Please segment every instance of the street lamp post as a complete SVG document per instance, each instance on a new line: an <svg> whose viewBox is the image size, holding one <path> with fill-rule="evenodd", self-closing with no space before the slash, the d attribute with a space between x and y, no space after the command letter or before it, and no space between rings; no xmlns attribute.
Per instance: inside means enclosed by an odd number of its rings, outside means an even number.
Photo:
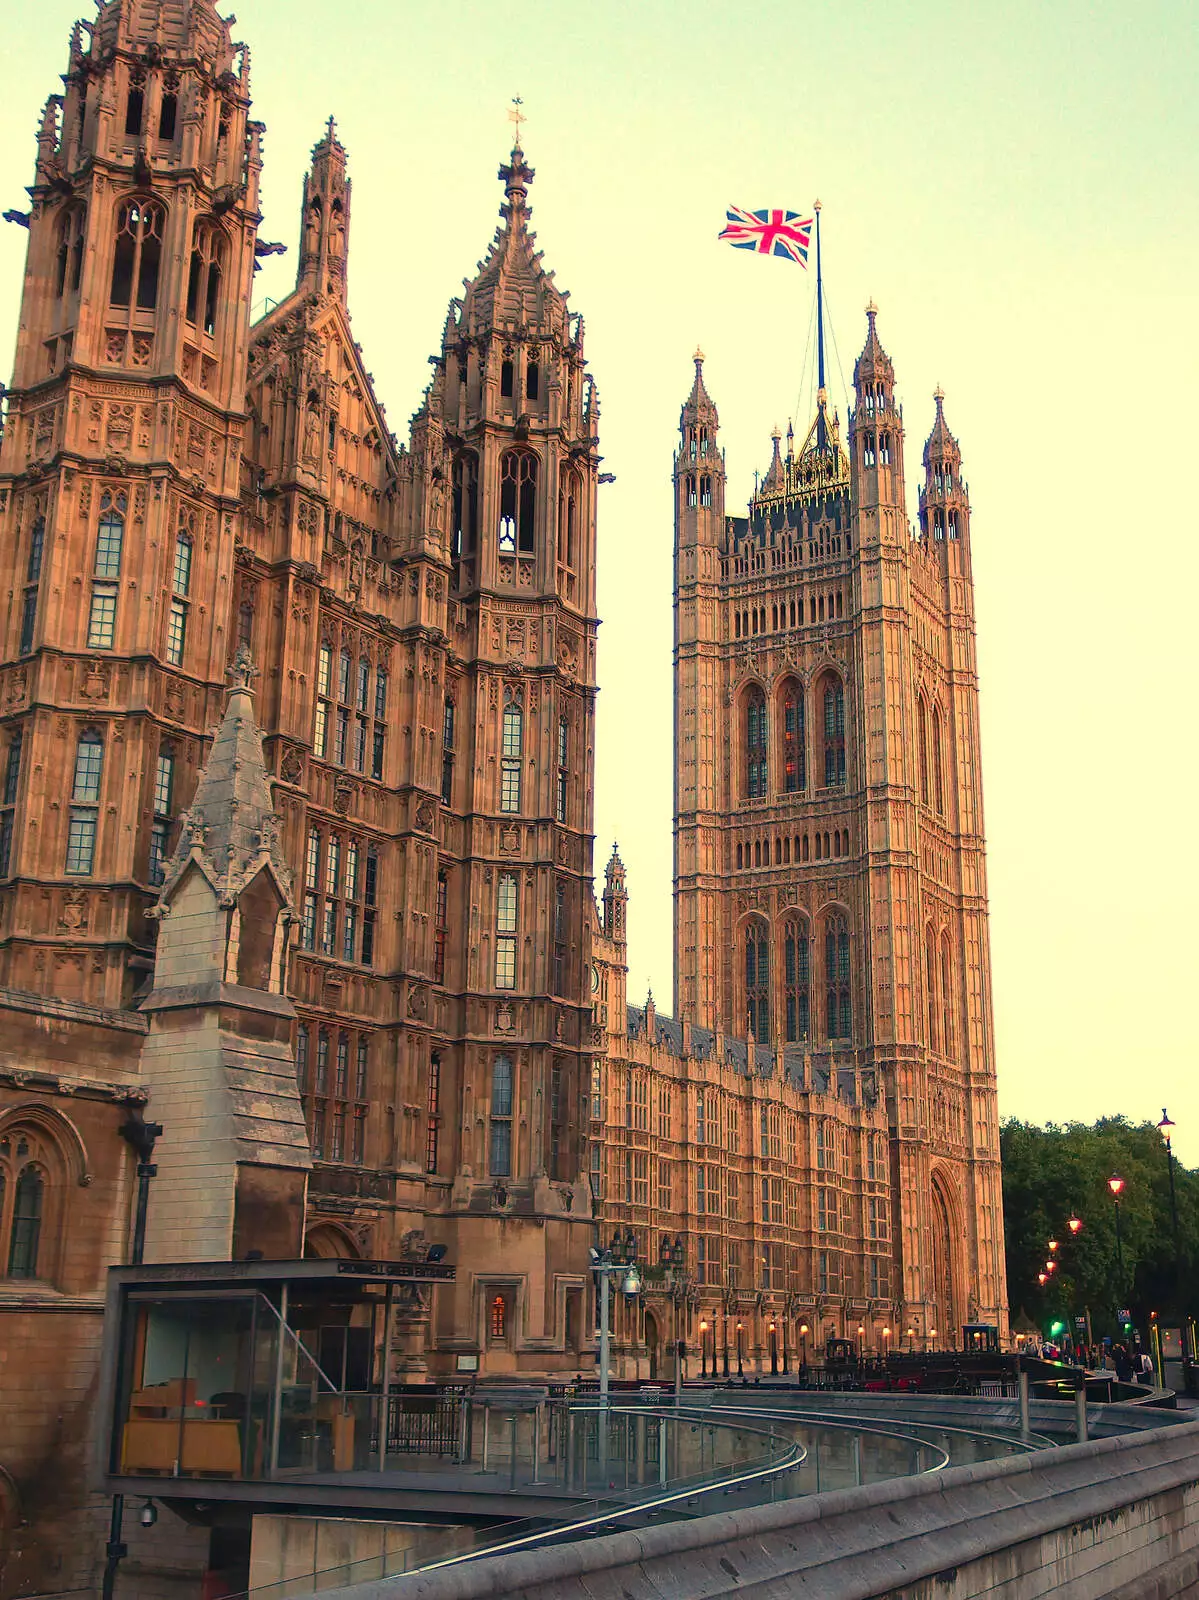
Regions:
<svg viewBox="0 0 1199 1600"><path fill-rule="evenodd" d="M680 1306L686 1296L686 1282L683 1270L685 1259L685 1247L680 1236L676 1236L672 1244L668 1236L663 1236L660 1247L659 1263L668 1277L673 1310L674 1386L676 1405L681 1397L683 1359L685 1355L685 1340L680 1337Z"/></svg>
<svg viewBox="0 0 1199 1600"><path fill-rule="evenodd" d="M779 1371L778 1360L778 1347L776 1323L771 1319L769 1329L771 1371L772 1376L777 1376Z"/></svg>
<svg viewBox="0 0 1199 1600"><path fill-rule="evenodd" d="M806 1349L806 1342L809 1331L809 1327L806 1322L802 1322L799 1330L801 1346L801 1371L805 1369L807 1364Z"/></svg>
<svg viewBox="0 0 1199 1600"><path fill-rule="evenodd" d="M590 1251L591 1266L599 1281L600 1337L599 1359L600 1363L599 1384L600 1410L607 1411L609 1403L609 1383L611 1320L611 1278L613 1274L623 1274L622 1291L631 1298L640 1293L641 1281L637 1266L637 1240L630 1228L622 1241L618 1230L606 1251L593 1246Z"/></svg>
<svg viewBox="0 0 1199 1600"><path fill-rule="evenodd" d="M1116 1238L1117 1265L1121 1283L1120 1293L1123 1293L1123 1271L1120 1204L1122 1192L1125 1186L1125 1181L1117 1175L1112 1175L1108 1181L1108 1186L1112 1196L1115 1208Z"/></svg>
<svg viewBox="0 0 1199 1600"><path fill-rule="evenodd" d="M740 1319L736 1324L737 1366L737 1374L739 1378L744 1376L743 1367L743 1344L742 1337L743 1325Z"/></svg>
<svg viewBox="0 0 1199 1600"><path fill-rule="evenodd" d="M701 1320L699 1327L701 1350L701 1378L705 1380L708 1376L707 1363L707 1338L708 1324L706 1320Z"/></svg>

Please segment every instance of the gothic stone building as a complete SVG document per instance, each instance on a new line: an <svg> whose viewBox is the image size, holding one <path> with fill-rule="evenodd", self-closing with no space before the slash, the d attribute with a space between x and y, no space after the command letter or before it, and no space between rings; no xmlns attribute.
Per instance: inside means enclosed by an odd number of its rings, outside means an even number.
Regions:
<svg viewBox="0 0 1199 1600"><path fill-rule="evenodd" d="M586 1119L593 1047L587 940L591 906L598 396L585 364L583 323L543 265L528 223L530 170L518 146L503 169L502 221L484 261L450 312L407 446L394 440L352 332L346 302L352 190L332 123L316 149L304 189L296 289L257 323L250 316L255 261L276 248L259 236L263 126L251 119L249 54L208 0L107 0L72 36L64 90L45 105L30 196L27 265L0 467L0 556L4 571L0 887L0 1561L6 1587L87 1587L103 1542L64 1533L80 1505L106 1266L128 1259L136 1154L121 1133L146 1105L162 1126L146 1250L150 1261L312 1253L390 1258L442 1243L458 1279L407 1318L388 1357L399 1380L451 1374L463 1355L490 1373L578 1369L592 1224ZM255 1084L275 1107L267 1127L245 1121ZM226 671L237 654L245 665L230 696Z"/></svg>
<svg viewBox="0 0 1199 1600"><path fill-rule="evenodd" d="M620 1364L648 1373L676 1332L712 1361L813 1348L830 1332L933 1340L969 1315L1004 1322L967 499L941 410L928 446L918 537L904 513L901 420L872 318L846 457L823 405L806 445L776 456L746 519L726 517L717 417L697 367L676 462L676 1022L626 1002L624 868L611 861L599 913L592 889L598 398L585 364L583 323L543 265L528 223L531 171L518 145L504 167L500 229L448 318L406 445L391 434L348 317L352 185L331 123L304 181L296 289L257 322L250 313L257 261L279 248L259 235L263 126L251 118L249 54L208 0L101 0L95 20L74 29L62 92L45 104L30 195L27 262L0 464L0 1494L0 1594L88 1589L104 1542L85 1484L106 1267L128 1259L142 1123L161 1122L145 1247L150 1261L323 1254L388 1259L443 1244L458 1276L403 1316L385 1360L394 1379L572 1373L593 1359L588 1244L630 1228L650 1261L677 1239L683 1259L618 1316Z"/></svg>
<svg viewBox="0 0 1199 1600"><path fill-rule="evenodd" d="M652 1262L667 1237L686 1265L651 1282L642 1324L625 1311L630 1354L651 1366L684 1301L686 1338L724 1366L732 1338L757 1365L838 1335L873 1350L954 1342L968 1319L1007 1327L986 895L968 496L938 390L934 424L924 449L918 528L910 527L905 504L903 419L871 305L866 343L857 361L847 451L823 391L803 446L774 433L772 459L744 517L727 515L719 422L698 354L675 457L675 1022L625 1004L626 887L619 857L610 862L596 937L596 980L610 1045L593 1083L593 1176L606 1221L641 1238Z"/></svg>

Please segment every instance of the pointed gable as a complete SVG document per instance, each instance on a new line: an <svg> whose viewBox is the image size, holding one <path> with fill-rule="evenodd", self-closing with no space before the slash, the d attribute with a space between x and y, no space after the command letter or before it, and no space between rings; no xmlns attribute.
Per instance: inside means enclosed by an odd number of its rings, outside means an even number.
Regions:
<svg viewBox="0 0 1199 1600"><path fill-rule="evenodd" d="M232 670L234 680L224 716L200 776L193 802L183 817L179 839L168 866L159 904L168 906L191 865L197 868L209 882L221 906L232 907L246 887L264 870L272 877L284 909L293 912L291 873L280 842L280 820L275 811L249 684L253 671L248 651L243 645Z"/></svg>

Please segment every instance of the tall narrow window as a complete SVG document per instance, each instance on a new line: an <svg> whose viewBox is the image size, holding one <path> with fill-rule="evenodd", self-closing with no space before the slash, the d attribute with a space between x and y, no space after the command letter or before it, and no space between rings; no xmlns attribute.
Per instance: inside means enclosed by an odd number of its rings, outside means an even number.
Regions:
<svg viewBox="0 0 1199 1600"><path fill-rule="evenodd" d="M27 565L26 587L24 592L19 647L19 655L29 654L33 647L44 553L45 527L45 516L39 513L33 520L30 537L30 547Z"/></svg>
<svg viewBox="0 0 1199 1600"><path fill-rule="evenodd" d="M501 368L500 392L502 398L512 398L514 389L514 364L510 356L502 361Z"/></svg>
<svg viewBox="0 0 1199 1600"><path fill-rule="evenodd" d="M455 726L456 708L454 700L447 696L443 710L443 749L441 791L442 804L449 806L453 803L453 792L454 760L456 730Z"/></svg>
<svg viewBox="0 0 1199 1600"><path fill-rule="evenodd" d="M843 915L835 914L826 921L825 932L826 1029L828 1038L838 1040L851 1038L852 1032L849 935L847 922Z"/></svg>
<svg viewBox="0 0 1199 1600"><path fill-rule="evenodd" d="M164 882L173 805L175 757L169 749L162 749L156 763L149 859L149 882L157 887Z"/></svg>
<svg viewBox="0 0 1199 1600"><path fill-rule="evenodd" d="M760 690L754 689L747 699L745 717L746 785L747 797L752 800L765 798L767 793L767 723L765 698Z"/></svg>
<svg viewBox="0 0 1199 1600"><path fill-rule="evenodd" d="M36 1278L45 1191L45 1179L42 1170L35 1164L24 1165L15 1181L7 1274L10 1278L26 1280ZM18 1141L18 1160L21 1145Z"/></svg>
<svg viewBox="0 0 1199 1600"><path fill-rule="evenodd" d="M758 1042L767 1042L770 1038L769 1013L769 992L770 982L768 932L765 923L750 922L745 937L746 1002L747 1027Z"/></svg>
<svg viewBox="0 0 1199 1600"><path fill-rule="evenodd" d="M499 876L497 888L495 970L495 985L497 989L510 990L516 987L517 926L518 908L518 881L515 874L505 873Z"/></svg>
<svg viewBox="0 0 1199 1600"><path fill-rule="evenodd" d="M67 292L74 293L80 289L83 252L86 228L86 212L82 207L72 206L63 215L58 236L59 242L56 267L56 283L57 297L61 299Z"/></svg>
<svg viewBox="0 0 1199 1600"><path fill-rule="evenodd" d="M535 400L539 397L539 366L537 362L530 360L526 367L526 399Z"/></svg>
<svg viewBox="0 0 1199 1600"><path fill-rule="evenodd" d="M513 701L506 705L503 713L502 736L500 810L506 813L518 813L521 808L523 726L523 714L520 705Z"/></svg>
<svg viewBox="0 0 1199 1600"><path fill-rule="evenodd" d="M0 814L0 878L9 876L12 869L12 852L15 824L15 806L18 794L23 741L23 728L17 727L12 730L9 741L5 766Z"/></svg>
<svg viewBox="0 0 1199 1600"><path fill-rule="evenodd" d="M328 748L332 662L332 650L328 644L322 644L318 651L314 737L314 753L321 758L326 757Z"/></svg>
<svg viewBox="0 0 1199 1600"><path fill-rule="evenodd" d="M955 1008L952 978L952 965L949 941L947 936L943 936L941 944L941 993L943 1017L943 1034L945 1055L951 1060L956 1059L956 1031L954 1023Z"/></svg>
<svg viewBox="0 0 1199 1600"><path fill-rule="evenodd" d="M936 812L941 816L945 814L944 795L942 734L942 720L939 706L934 706L932 720L932 746L933 788Z"/></svg>
<svg viewBox="0 0 1199 1600"><path fill-rule="evenodd" d="M559 719L557 745L557 788L556 821L563 825L567 819L567 805L569 774L568 760L569 738L568 720L564 717Z"/></svg>
<svg viewBox="0 0 1199 1600"><path fill-rule="evenodd" d="M558 563L572 572L577 562L577 513L579 489L576 475L568 469L563 469L560 480L559 498Z"/></svg>
<svg viewBox="0 0 1199 1600"><path fill-rule="evenodd" d="M807 922L787 923L784 935L784 963L786 1030L786 1042L801 1042L810 1037L810 949Z"/></svg>
<svg viewBox="0 0 1199 1600"><path fill-rule="evenodd" d="M111 649L114 643L116 609L123 551L123 542L128 501L124 492L104 491L101 500L87 640L90 649Z"/></svg>
<svg viewBox="0 0 1199 1600"><path fill-rule="evenodd" d="M305 890L301 928L301 944L304 949L314 950L316 946L316 936L321 865L322 837L319 829L311 828L308 835L305 858Z"/></svg>
<svg viewBox="0 0 1199 1600"><path fill-rule="evenodd" d="M846 754L844 688L839 679L826 678L823 696L824 728L824 783L826 787L841 786L846 782Z"/></svg>
<svg viewBox="0 0 1199 1600"><path fill-rule="evenodd" d="M225 238L218 228L204 222L197 224L190 262L186 308L186 321L211 337L216 331L217 316L221 300L221 290L225 256Z"/></svg>
<svg viewBox="0 0 1199 1600"><path fill-rule="evenodd" d="M102 734L90 728L80 736L77 748L69 816L67 853L65 871L71 875L88 875L93 871L98 824L104 750Z"/></svg>
<svg viewBox="0 0 1199 1600"><path fill-rule="evenodd" d="M177 88L168 83L164 91L160 104L158 138L165 142L173 141L176 133L178 101Z"/></svg>
<svg viewBox="0 0 1199 1600"><path fill-rule="evenodd" d="M930 799L927 736L927 717L924 697L920 694L917 701L917 735L920 796L921 803L927 807Z"/></svg>
<svg viewBox="0 0 1199 1600"><path fill-rule="evenodd" d="M430 1057L427 1091L427 1117L425 1167L428 1174L436 1174L438 1166L440 1115L440 1079L441 1061L440 1054L434 1050Z"/></svg>
<svg viewBox="0 0 1199 1600"><path fill-rule="evenodd" d="M187 531L180 531L176 539L172 575L172 596L168 613L166 651L168 663L175 666L182 665L185 649L193 550L192 538Z"/></svg>
<svg viewBox="0 0 1199 1600"><path fill-rule="evenodd" d="M154 202L135 199L123 203L119 214L109 303L115 307L151 311L156 309L165 215L162 207Z"/></svg>
<svg viewBox="0 0 1199 1600"><path fill-rule="evenodd" d="M478 536L478 459L472 452L462 452L455 459L453 473L453 502L452 555L456 588L460 594L474 587Z"/></svg>
<svg viewBox="0 0 1199 1600"><path fill-rule="evenodd" d="M930 924L926 929L924 958L929 1048L935 1052L940 1052L941 1042L939 1028L939 1011L937 991L937 957L934 930Z"/></svg>
<svg viewBox="0 0 1199 1600"><path fill-rule="evenodd" d="M511 1060L506 1055L499 1055L494 1060L492 1072L489 1137L489 1175L493 1177L511 1176L512 1156L513 1073Z"/></svg>
<svg viewBox="0 0 1199 1600"><path fill-rule="evenodd" d="M804 701L801 691L793 684L789 684L785 692L783 702L783 767L785 793L804 792L806 786L805 731Z"/></svg>
<svg viewBox="0 0 1199 1600"><path fill-rule="evenodd" d="M438 873L436 895L435 922L434 969L433 976L436 983L444 983L445 979L446 950L448 933L448 879L445 871Z"/></svg>
<svg viewBox="0 0 1199 1600"><path fill-rule="evenodd" d="M379 859L377 851L373 848L367 848L365 863L363 901L363 927L361 951L361 964L368 967L374 964L376 929Z"/></svg>
<svg viewBox="0 0 1199 1600"><path fill-rule="evenodd" d="M552 993L563 996L566 992L567 931L566 883L559 878L555 888L552 975Z"/></svg>
<svg viewBox="0 0 1199 1600"><path fill-rule="evenodd" d="M509 451L502 457L500 481L500 513L498 533L498 547L501 554L532 554L535 550L535 519L537 476L537 458L529 451Z"/></svg>

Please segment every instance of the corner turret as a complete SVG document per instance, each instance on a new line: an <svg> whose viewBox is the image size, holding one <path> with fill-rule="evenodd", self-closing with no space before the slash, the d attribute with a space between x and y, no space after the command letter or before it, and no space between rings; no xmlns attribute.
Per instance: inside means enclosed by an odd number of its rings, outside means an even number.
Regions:
<svg viewBox="0 0 1199 1600"><path fill-rule="evenodd" d="M868 324L866 341L853 369L856 403L851 419L850 436L854 499L863 520L859 537L864 542L896 543L907 533L903 473L903 421L894 397L895 374L891 360L882 345L877 330L878 307L871 300L866 309Z"/></svg>
<svg viewBox="0 0 1199 1600"><path fill-rule="evenodd" d="M919 496L919 518L921 534L930 549L941 547L965 552L964 563L968 571L969 523L970 510L967 486L961 476L961 453L957 440L949 430L944 417L944 392L939 386L934 394L936 411L933 427L924 447L922 460L926 475Z"/></svg>
<svg viewBox="0 0 1199 1600"><path fill-rule="evenodd" d="M334 297L345 303L347 296L347 261L352 183L346 175L347 152L337 137L335 120L330 116L325 135L312 151L312 165L304 180L303 212L298 287Z"/></svg>

